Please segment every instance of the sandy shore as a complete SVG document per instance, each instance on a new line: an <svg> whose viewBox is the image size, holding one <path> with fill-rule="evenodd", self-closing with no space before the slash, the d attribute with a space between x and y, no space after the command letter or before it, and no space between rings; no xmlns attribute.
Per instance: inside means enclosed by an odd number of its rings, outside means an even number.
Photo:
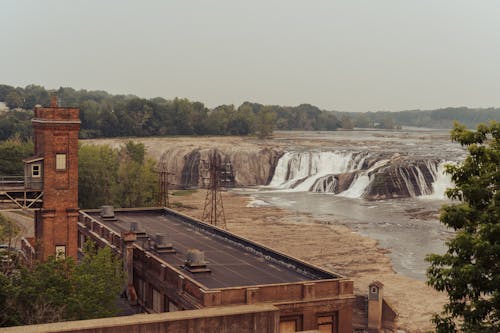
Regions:
<svg viewBox="0 0 500 333"><path fill-rule="evenodd" d="M354 279L356 293L367 293L369 283L376 279L385 284L384 294L389 303L395 307L399 314L398 325L407 332L426 332L433 329L430 319L433 313L439 312L446 300L445 295L437 292L420 281L403 276L393 271L390 258L386 255L388 251L377 246L377 241L362 236L341 225L335 225L336 221L332 219L331 224L319 223L306 214L299 214L273 207L248 207L249 197L225 192L223 198L228 230L270 247L311 263ZM201 190L190 195L182 196L171 196L170 202L184 205L175 209L197 218L202 218L205 191Z"/></svg>

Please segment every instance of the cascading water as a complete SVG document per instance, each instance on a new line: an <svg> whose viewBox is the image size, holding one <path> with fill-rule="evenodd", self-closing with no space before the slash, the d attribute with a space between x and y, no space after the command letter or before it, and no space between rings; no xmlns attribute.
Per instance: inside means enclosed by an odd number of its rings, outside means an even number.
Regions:
<svg viewBox="0 0 500 333"><path fill-rule="evenodd" d="M372 167L361 174L357 175L356 179L352 182L349 188L345 191L343 191L338 195L351 198L361 198L365 192L371 180L370 175L377 170L387 164L390 160L385 159L376 162Z"/></svg>
<svg viewBox="0 0 500 333"><path fill-rule="evenodd" d="M298 191L314 191L315 188L333 189L335 180L331 178L329 181L330 185L326 184L318 185L317 181L322 178L337 174L352 172L361 169L364 164L368 153L340 152L324 152L311 151L307 152L286 152L280 159L276 167L274 175L269 185L273 187Z"/></svg>
<svg viewBox="0 0 500 333"><path fill-rule="evenodd" d="M425 199L446 199L447 197L445 193L448 188L454 187L454 184L451 178L451 176L445 173L445 165L450 164L454 164L454 162L442 162L438 164L435 170L435 176L436 174L435 180L432 185L432 191L426 195L419 197Z"/></svg>
<svg viewBox="0 0 500 333"><path fill-rule="evenodd" d="M390 158L366 152L334 151L318 151L296 152L291 151L284 154L279 160L269 186L290 191L306 191L337 194L344 197L353 198L381 199L424 196L444 199L444 188L449 187L449 182L442 173L443 168L439 161L428 159L415 160L410 158L397 155Z"/></svg>

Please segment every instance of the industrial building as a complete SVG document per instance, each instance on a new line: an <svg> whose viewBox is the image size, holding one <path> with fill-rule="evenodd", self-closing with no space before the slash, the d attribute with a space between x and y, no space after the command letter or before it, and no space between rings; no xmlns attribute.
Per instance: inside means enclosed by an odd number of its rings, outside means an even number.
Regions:
<svg viewBox="0 0 500 333"><path fill-rule="evenodd" d="M355 299L352 281L282 254L213 226L180 214L168 209L128 209L114 211L106 207L103 211L80 211L80 241L89 238L96 240L103 246L111 246L119 253L127 252L126 246L133 246L133 257L124 256L133 278L133 285L139 305L150 312L158 312L197 309L206 307L266 303L274 304L280 311L280 332L293 332L305 330L320 329L325 332L352 332L352 307ZM134 301L133 291L128 296Z"/></svg>

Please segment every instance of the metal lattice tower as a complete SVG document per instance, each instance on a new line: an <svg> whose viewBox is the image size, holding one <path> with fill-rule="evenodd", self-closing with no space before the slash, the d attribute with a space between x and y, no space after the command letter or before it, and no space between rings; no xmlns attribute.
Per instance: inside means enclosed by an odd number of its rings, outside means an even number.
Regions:
<svg viewBox="0 0 500 333"><path fill-rule="evenodd" d="M208 160L203 160L202 163L206 175L208 172L208 177L203 177L203 183L207 189L202 220L219 227L226 229L226 222L221 192L234 185L234 177L231 163L229 161L223 163L219 154L215 151L211 151L208 156Z"/></svg>
<svg viewBox="0 0 500 333"><path fill-rule="evenodd" d="M158 205L162 207L170 207L169 200L169 187L170 183L169 180L169 176L175 174L168 171L167 164L163 155L159 162L157 173L159 178L158 185L159 183L158 200Z"/></svg>

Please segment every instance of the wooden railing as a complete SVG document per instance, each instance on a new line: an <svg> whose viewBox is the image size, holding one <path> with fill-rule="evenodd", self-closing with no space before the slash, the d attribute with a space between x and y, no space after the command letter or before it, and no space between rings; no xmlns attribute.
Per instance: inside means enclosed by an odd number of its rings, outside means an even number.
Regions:
<svg viewBox="0 0 500 333"><path fill-rule="evenodd" d="M24 185L24 176L12 176L0 175L0 189L4 189L16 187L23 187Z"/></svg>

